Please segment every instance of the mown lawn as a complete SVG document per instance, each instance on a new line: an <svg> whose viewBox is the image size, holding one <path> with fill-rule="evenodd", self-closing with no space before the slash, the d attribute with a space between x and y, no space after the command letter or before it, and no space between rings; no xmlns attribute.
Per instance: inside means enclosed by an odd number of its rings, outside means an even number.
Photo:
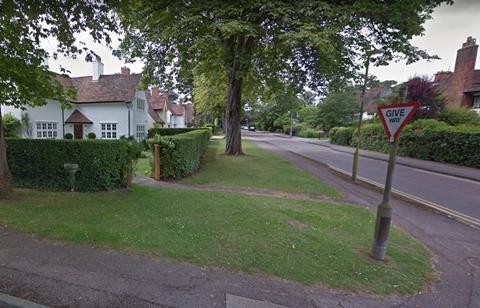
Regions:
<svg viewBox="0 0 480 308"><path fill-rule="evenodd" d="M142 154L143 157L139 159L138 160L135 166L135 172L147 176L151 176L152 174L151 162L153 159L153 154L149 151L143 151Z"/></svg>
<svg viewBox="0 0 480 308"><path fill-rule="evenodd" d="M260 148L250 141L246 140L242 140L242 146L246 155L242 156L232 156L224 155L223 151L225 144L225 140L212 140L203 160L200 169L196 173L189 177L182 179L182 183L226 186L237 186L291 192L321 194L335 196L339 196L339 193L325 183L270 152Z"/></svg>
<svg viewBox="0 0 480 308"><path fill-rule="evenodd" d="M393 227L386 263L373 262L368 256L372 237L374 217L370 211L360 207L321 202L250 196L236 193L168 189L134 186L131 192L81 193L44 192L16 188L14 198L0 203L0 222L18 229L39 234L50 238L127 250L133 252L169 257L202 265L225 268L230 270L260 273L293 280L306 285L320 284L330 287L377 294L410 294L423 289L434 277L429 258L429 252L420 244L404 232ZM293 226L287 221L293 222L298 226Z"/></svg>

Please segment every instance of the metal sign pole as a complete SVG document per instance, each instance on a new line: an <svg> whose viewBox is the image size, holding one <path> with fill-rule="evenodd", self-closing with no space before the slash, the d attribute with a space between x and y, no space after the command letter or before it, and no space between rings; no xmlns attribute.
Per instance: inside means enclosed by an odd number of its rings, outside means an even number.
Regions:
<svg viewBox="0 0 480 308"><path fill-rule="evenodd" d="M384 190L383 201L378 205L374 235L374 239L372 247L372 255L374 259L380 260L384 260L388 242L388 238L392 214L392 209L389 203L392 186L392 180L396 159L396 155L399 141L398 139L390 144L389 158L385 186Z"/></svg>

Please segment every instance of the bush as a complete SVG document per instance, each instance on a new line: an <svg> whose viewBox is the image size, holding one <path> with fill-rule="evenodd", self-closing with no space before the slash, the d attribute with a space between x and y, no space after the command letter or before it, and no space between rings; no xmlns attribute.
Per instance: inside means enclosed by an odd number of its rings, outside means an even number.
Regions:
<svg viewBox="0 0 480 308"><path fill-rule="evenodd" d="M193 128L161 128L155 127L148 130L148 138L152 138L156 135L165 136L170 136L174 135L181 134L197 130L210 130L213 135L213 131L211 127Z"/></svg>
<svg viewBox="0 0 480 308"><path fill-rule="evenodd" d="M92 132L90 132L89 134L88 132L87 138L91 140L96 139L96 134Z"/></svg>
<svg viewBox="0 0 480 308"><path fill-rule="evenodd" d="M412 124L406 126L400 136L398 154L414 158L479 168L480 164L480 127L476 126L451 126L445 123L430 119L418 120ZM362 127L362 133L360 143L362 149L377 151L386 153L388 150L388 143L382 124L369 124ZM348 144L348 137L352 138L353 133L353 128L336 128L332 129L331 140L332 143L343 145L356 145L356 136L351 139Z"/></svg>
<svg viewBox="0 0 480 308"><path fill-rule="evenodd" d="M318 138L319 136L318 132L315 129L309 128L302 130L297 133L298 138L299 137L308 138Z"/></svg>
<svg viewBox="0 0 480 308"><path fill-rule="evenodd" d="M8 161L13 177L12 181L14 185L35 188L57 190L70 190L68 175L64 169L64 163L74 163L79 165L79 170L76 174L74 187L76 191L97 191L125 187L128 173L129 147L127 142L119 140L52 140L7 138L7 153Z"/></svg>
<svg viewBox="0 0 480 308"><path fill-rule="evenodd" d="M68 140L72 140L73 138L73 134L69 133L65 134L64 138Z"/></svg>
<svg viewBox="0 0 480 308"><path fill-rule="evenodd" d="M21 124L20 120L10 114L5 114L7 115L4 115L2 120L4 127L4 131L5 137L17 137L21 132Z"/></svg>
<svg viewBox="0 0 480 308"><path fill-rule="evenodd" d="M480 115L474 111L470 109L464 108L446 108L441 112L440 120L446 122L447 124L455 126L460 125L467 125L480 126Z"/></svg>
<svg viewBox="0 0 480 308"><path fill-rule="evenodd" d="M352 144L352 136L354 131L354 127L335 127L331 129L330 130L330 139L332 143L340 145L349 146Z"/></svg>
<svg viewBox="0 0 480 308"><path fill-rule="evenodd" d="M161 160L160 164L162 177L169 178L180 178L192 173L194 171L199 167L201 157L205 150L212 135L211 129L196 129L196 130L181 134L170 136L163 136L157 135L153 138L149 139L148 142L153 149L153 144L160 144L161 150Z"/></svg>

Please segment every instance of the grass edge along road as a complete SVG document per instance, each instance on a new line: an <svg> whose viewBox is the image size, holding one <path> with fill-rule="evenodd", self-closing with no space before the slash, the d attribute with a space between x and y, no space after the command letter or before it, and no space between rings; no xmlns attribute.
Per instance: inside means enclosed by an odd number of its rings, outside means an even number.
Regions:
<svg viewBox="0 0 480 308"><path fill-rule="evenodd" d="M202 164L199 170L191 176L183 179L180 182L187 184L192 184L211 185L233 187L242 187L272 190L286 192L296 193L319 194L339 197L340 195L335 189L307 172L298 168L289 162L264 149L259 148L253 141L246 140L242 140L242 145L245 155L241 156L232 156L224 155L223 152L225 145L225 140L212 140L209 145L203 159Z"/></svg>
<svg viewBox="0 0 480 308"><path fill-rule="evenodd" d="M86 193L44 192L25 189L16 189L13 198L0 204L0 222L21 230L54 239L107 247L138 253L171 258L200 265L224 268L235 271L265 274L296 281L306 285L319 285L356 292L376 294L411 294L424 289L436 277L430 262L430 253L424 246L402 230L393 227L386 263L374 262L368 257L374 220L374 216L369 210L356 206L323 202L252 196L238 193L156 188L136 186L127 194L120 192Z"/></svg>

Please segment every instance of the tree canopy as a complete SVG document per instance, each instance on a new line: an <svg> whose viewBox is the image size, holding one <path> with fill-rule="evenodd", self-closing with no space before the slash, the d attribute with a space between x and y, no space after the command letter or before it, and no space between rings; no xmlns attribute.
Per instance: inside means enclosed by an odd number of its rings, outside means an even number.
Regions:
<svg viewBox="0 0 480 308"><path fill-rule="evenodd" d="M241 154L240 131L241 96L244 78L249 74L258 80L258 87L263 91L275 92L278 88L287 88L296 93L301 92L306 85L320 93L336 87L355 75L359 61L364 58L367 50L375 50L374 64L381 64L396 58L403 58L410 62L432 58L426 52L415 47L410 42L411 37L424 33L423 24L430 16L434 8L447 0L423 0L375 1L362 0L340 1L286 1L246 0L233 2L216 0L208 1L153 1L129 1L120 10L120 15L126 30L126 36L121 47L122 54L132 59L141 58L146 62L144 77L152 83L161 82L167 78L180 82L193 79L188 77L201 62L204 67L218 68L225 77L227 85L226 110L227 132L226 153L231 154Z"/></svg>

